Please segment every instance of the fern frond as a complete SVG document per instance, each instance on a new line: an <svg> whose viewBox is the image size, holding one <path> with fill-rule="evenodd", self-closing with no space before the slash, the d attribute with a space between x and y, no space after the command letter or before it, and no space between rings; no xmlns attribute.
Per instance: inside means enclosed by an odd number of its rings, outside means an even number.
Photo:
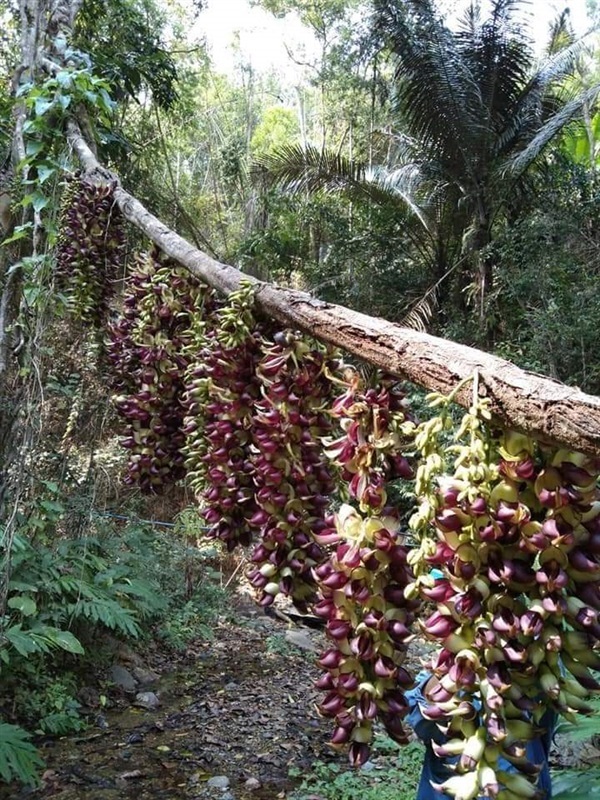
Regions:
<svg viewBox="0 0 600 800"><path fill-rule="evenodd" d="M118 631L128 636L136 638L140 635L140 629L133 612L125 608L115 601L104 598L99 601L89 600L81 600L68 606L68 610L73 619L85 619L95 624L101 624L110 629Z"/></svg>
<svg viewBox="0 0 600 800"><path fill-rule="evenodd" d="M37 785L39 781L37 771L45 765L35 747L29 742L30 736L23 728L5 723L0 722L0 779L7 784L15 779L26 785Z"/></svg>

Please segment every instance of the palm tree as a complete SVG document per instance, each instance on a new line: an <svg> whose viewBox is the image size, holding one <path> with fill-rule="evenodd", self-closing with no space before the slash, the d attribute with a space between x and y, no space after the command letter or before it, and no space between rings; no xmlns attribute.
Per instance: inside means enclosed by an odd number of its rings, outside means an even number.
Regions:
<svg viewBox="0 0 600 800"><path fill-rule="evenodd" d="M430 0L374 0L374 32L391 55L394 63L394 117L403 134L396 136L395 162L373 169L309 149L291 148L273 156L263 165L274 181L293 189L342 188L375 202L396 202L413 211L414 233L429 255L429 268L436 284L451 272L458 277L459 296L470 280L475 287L481 328L484 324L485 301L493 280L494 267L488 254L495 225L501 217L513 221L519 217L536 167L543 166L545 147L598 96L600 86L594 86L576 96L570 96L564 86L583 44L554 32L548 56L538 65L531 43L516 13L522 0L492 0L490 11L484 16L478 3L473 2L456 28L451 29ZM565 17L559 27L564 34Z"/></svg>
<svg viewBox="0 0 600 800"><path fill-rule="evenodd" d="M575 97L569 97L561 82L571 72L582 42L565 41L565 46L551 53L537 69L531 43L520 20L514 19L521 0L493 0L489 16L483 17L480 5L472 3L456 31L451 30L436 12L431 0L375 0L375 25L394 56L396 85L395 108L416 144L420 157L422 173L443 187L446 203L459 211L458 230L463 239L463 250L472 253L478 275L480 315L484 313L484 300L492 281L492 262L483 254L492 237L494 223L501 212L513 218L518 212L522 193L527 189L530 172L547 145L579 114L583 105L596 99L600 87L596 86ZM554 30L553 42L560 39Z"/></svg>

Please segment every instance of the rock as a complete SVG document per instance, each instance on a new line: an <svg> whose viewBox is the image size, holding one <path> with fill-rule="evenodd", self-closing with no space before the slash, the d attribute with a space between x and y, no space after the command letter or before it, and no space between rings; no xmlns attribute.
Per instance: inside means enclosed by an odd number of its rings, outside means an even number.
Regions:
<svg viewBox="0 0 600 800"><path fill-rule="evenodd" d="M140 666L142 663L142 658L126 644L121 642L118 646L116 653L116 657L123 662L133 664Z"/></svg>
<svg viewBox="0 0 600 800"><path fill-rule="evenodd" d="M285 633L285 638L288 642L301 649L312 651L316 651L317 649L309 634L305 631L292 629L288 629Z"/></svg>
<svg viewBox="0 0 600 800"><path fill-rule="evenodd" d="M77 698L81 704L90 708L97 708L100 704L100 695L97 689L93 687L84 686L79 689L77 693Z"/></svg>
<svg viewBox="0 0 600 800"><path fill-rule="evenodd" d="M245 781L244 786L248 791L254 791L261 788L261 783L257 778L251 777Z"/></svg>
<svg viewBox="0 0 600 800"><path fill-rule="evenodd" d="M206 783L207 787L220 789L224 790L229 788L230 784L230 779L226 776L213 776Z"/></svg>
<svg viewBox="0 0 600 800"><path fill-rule="evenodd" d="M156 710L160 705L160 699L152 692L141 692L136 694L135 698L134 705L149 710Z"/></svg>
<svg viewBox="0 0 600 800"><path fill-rule="evenodd" d="M143 687L151 685L159 681L160 675L152 670L137 666L132 669L135 680Z"/></svg>
<svg viewBox="0 0 600 800"><path fill-rule="evenodd" d="M120 665L116 664L111 667L109 673L109 678L116 686L129 693L134 693L137 688L137 683L134 677L128 670Z"/></svg>
<svg viewBox="0 0 600 800"><path fill-rule="evenodd" d="M110 727L104 715L100 713L96 715L94 722L95 726L103 730L106 730Z"/></svg>

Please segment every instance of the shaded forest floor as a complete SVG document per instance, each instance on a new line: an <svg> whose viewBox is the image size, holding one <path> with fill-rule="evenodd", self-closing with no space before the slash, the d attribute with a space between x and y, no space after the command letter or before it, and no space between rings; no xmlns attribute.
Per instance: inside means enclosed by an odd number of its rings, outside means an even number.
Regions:
<svg viewBox="0 0 600 800"><path fill-rule="evenodd" d="M95 724L79 736L47 741L41 751L47 766L40 789L0 790L1 799L39 798L109 800L124 798L171 800L178 798L277 798L290 787L289 769L303 773L317 760L345 759L327 746L331 721L320 719L313 708L320 695L312 686L319 673L314 660L324 645L324 633L294 626L268 616L249 602L236 601L235 622L221 621L214 627L212 640L196 643L188 648L185 659L169 661L164 653L155 653L145 665L162 674L157 684L149 688L159 696L160 706L154 711L135 707L125 692L110 691L112 708L96 715Z"/></svg>
<svg viewBox="0 0 600 800"><path fill-rule="evenodd" d="M230 613L214 626L212 639L193 643L182 658L157 650L140 656L125 646L117 657L123 666L133 670L141 664L161 675L156 684L149 687L161 702L154 711L134 706L134 693L112 686L107 691L110 701L107 709L101 706L97 689L87 691L91 726L80 735L44 741L41 752L47 764L41 787L34 789L0 788L1 800L117 800L125 797L140 800L283 800L317 762L336 762L345 768L347 758L328 747L331 722L318 717L314 706L322 695L312 685L320 673L314 661L326 644L323 631L288 624L263 613L247 599L233 598ZM556 766L580 766L598 762L600 754L588 741L579 752L563 740L554 753ZM412 646L408 666L417 671L430 646L418 641ZM307 800L320 800L319 795L309 795Z"/></svg>

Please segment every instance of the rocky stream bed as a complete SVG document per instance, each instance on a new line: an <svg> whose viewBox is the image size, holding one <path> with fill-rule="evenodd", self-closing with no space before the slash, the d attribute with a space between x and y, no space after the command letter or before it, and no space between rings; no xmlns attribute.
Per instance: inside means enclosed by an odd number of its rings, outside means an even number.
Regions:
<svg viewBox="0 0 600 800"><path fill-rule="evenodd" d="M322 631L294 625L267 615L248 603L236 608L236 624L224 620L215 625L213 639L193 644L183 661L166 659L164 653L142 657L124 646L107 674L112 677L109 707L103 708L97 689L83 690L82 700L88 707L91 726L81 734L42 742L42 752L46 765L41 786L34 789L0 788L0 800L119 800L124 797L139 800L282 800L295 786L290 770L297 776L309 772L316 761L345 761L345 756L329 748L330 721L319 718L314 706L320 695L312 686L319 673L314 660L326 642ZM600 752L589 741L575 748L566 740L559 741L553 755L554 765L588 765L600 761ZM430 649L426 642L415 642L412 647L408 666L417 670Z"/></svg>

